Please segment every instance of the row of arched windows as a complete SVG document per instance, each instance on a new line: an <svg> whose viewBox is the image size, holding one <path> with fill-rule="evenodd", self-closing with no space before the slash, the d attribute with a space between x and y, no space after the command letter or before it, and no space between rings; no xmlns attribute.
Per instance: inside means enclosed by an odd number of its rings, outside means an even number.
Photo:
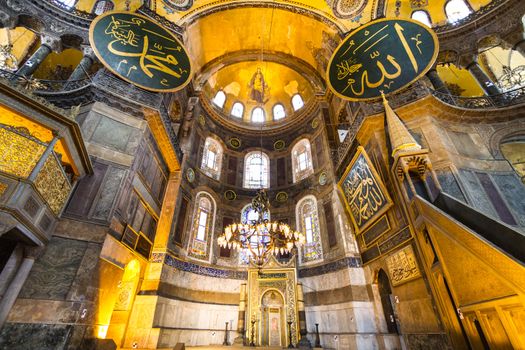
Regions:
<svg viewBox="0 0 525 350"><path fill-rule="evenodd" d="M446 3L445 8L445 13L448 20L453 23L458 21L468 16L472 12L465 0L451 0ZM424 10L417 10L412 13L411 18L420 22L430 27L432 26L432 21L430 16L428 12Z"/></svg>
<svg viewBox="0 0 525 350"><path fill-rule="evenodd" d="M190 256L201 259L208 260L208 243L213 241L213 234L216 211L216 203L212 196L208 193L203 191L197 194L192 218L193 220L190 230L191 234L188 246L188 252ZM305 244L301 250L300 255L302 263L318 260L322 258L323 254L321 239L321 233L316 198L312 195L308 195L299 200L296 206L296 227L305 234L306 240ZM240 219L242 223L247 223L258 219L257 212L253 209L251 204L247 204L241 211ZM241 254L238 261L246 263L249 259ZM270 212L265 219L270 220Z"/></svg>
<svg viewBox="0 0 525 350"><path fill-rule="evenodd" d="M243 187L253 189L264 188L268 188L270 183L270 164L268 155L261 151L254 151L246 154L244 161L244 178ZM312 158L311 145L308 139L304 138L297 142L292 149L292 161L293 181L297 182L309 176L314 172ZM210 177L219 180L221 171L223 153L223 149L220 143L212 137L207 137L204 144L204 148L201 163L201 170Z"/></svg>
<svg viewBox="0 0 525 350"><path fill-rule="evenodd" d="M257 123L261 123L265 122L266 118L265 112L263 108L257 106L252 109L250 118L251 122ZM272 110L273 114L273 120L276 121L280 120L286 117L286 112L284 107L282 103L278 103L274 105ZM244 105L240 102L235 102L232 106L230 113L231 116L242 119L244 115ZM214 97L212 101L217 107L222 108L224 107L226 100L226 94L221 90L219 90ZM304 101L300 94L296 94L292 96L291 103L295 112L304 106Z"/></svg>
<svg viewBox="0 0 525 350"><path fill-rule="evenodd" d="M97 0L92 9L92 13L96 15L99 15L108 11L110 11L114 9L114 3L110 0ZM75 5L77 2L77 0L59 0L59 1L64 7L68 9L72 9Z"/></svg>

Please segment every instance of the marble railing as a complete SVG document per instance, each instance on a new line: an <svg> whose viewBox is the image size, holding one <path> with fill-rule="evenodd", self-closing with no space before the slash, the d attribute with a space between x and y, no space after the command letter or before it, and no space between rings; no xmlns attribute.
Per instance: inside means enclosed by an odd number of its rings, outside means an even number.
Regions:
<svg viewBox="0 0 525 350"><path fill-rule="evenodd" d="M496 95L487 96L471 97L456 96L436 91L431 91L434 96L446 103L457 107L471 109L501 108L525 103L525 86L524 86Z"/></svg>
<svg viewBox="0 0 525 350"><path fill-rule="evenodd" d="M0 77L4 78L26 88L26 89L34 91L41 95L56 93L61 93L81 89L88 86L91 82L89 78L78 80L53 80L30 78L25 77L9 71L0 69Z"/></svg>

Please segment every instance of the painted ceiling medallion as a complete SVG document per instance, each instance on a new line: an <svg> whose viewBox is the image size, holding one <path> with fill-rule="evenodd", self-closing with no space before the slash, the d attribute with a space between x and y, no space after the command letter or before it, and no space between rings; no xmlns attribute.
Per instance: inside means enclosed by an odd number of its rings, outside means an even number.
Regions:
<svg viewBox="0 0 525 350"><path fill-rule="evenodd" d="M193 5L193 0L163 0L164 3L168 6L175 10L180 11L184 11L190 9Z"/></svg>
<svg viewBox="0 0 525 350"><path fill-rule="evenodd" d="M276 201L282 203L286 202L288 199L288 194L285 192L278 192L276 195Z"/></svg>
<svg viewBox="0 0 525 350"><path fill-rule="evenodd" d="M195 172L192 168L188 168L186 171L186 178L188 182L192 183L195 179Z"/></svg>
<svg viewBox="0 0 525 350"><path fill-rule="evenodd" d="M317 117L313 119L311 123L311 127L314 129L315 129L319 126L320 120L319 122L319 117L318 119Z"/></svg>
<svg viewBox="0 0 525 350"><path fill-rule="evenodd" d="M366 0L325 0L332 8L334 15L339 18L352 18L361 13L365 7L367 2Z"/></svg>
<svg viewBox="0 0 525 350"><path fill-rule="evenodd" d="M319 176L319 178L318 180L320 185L324 186L328 181L328 176L326 172L322 172Z"/></svg>
<svg viewBox="0 0 525 350"><path fill-rule="evenodd" d="M224 194L224 198L229 201L232 201L236 199L237 198L237 194L232 190L226 190Z"/></svg>

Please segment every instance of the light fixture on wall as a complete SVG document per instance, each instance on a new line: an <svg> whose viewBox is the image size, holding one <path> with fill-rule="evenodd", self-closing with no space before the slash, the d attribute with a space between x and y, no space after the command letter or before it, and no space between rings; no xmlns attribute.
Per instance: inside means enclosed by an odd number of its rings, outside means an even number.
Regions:
<svg viewBox="0 0 525 350"><path fill-rule="evenodd" d="M226 227L223 232L218 238L218 242L219 246L245 252L251 261L261 268L273 253L275 255L288 253L292 251L294 247L298 247L306 242L304 234L294 230L287 224L275 221L268 220L269 215L269 202L265 189L260 189L252 201L252 207L256 214L255 220L250 220L246 223L235 223Z"/></svg>

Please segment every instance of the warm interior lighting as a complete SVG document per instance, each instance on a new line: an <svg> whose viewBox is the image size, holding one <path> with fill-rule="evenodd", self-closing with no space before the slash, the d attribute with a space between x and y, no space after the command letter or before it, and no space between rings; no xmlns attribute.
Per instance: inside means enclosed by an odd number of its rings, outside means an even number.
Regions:
<svg viewBox="0 0 525 350"><path fill-rule="evenodd" d="M271 222L267 219L269 210L269 203L265 190L260 190L252 201L252 207L256 214L248 223L235 223L226 227L223 233L218 238L218 243L221 247L243 251L256 265L261 266L265 263L271 254L275 255L289 253L295 248L305 243L305 238L304 234L293 230L287 224L278 222Z"/></svg>
<svg viewBox="0 0 525 350"><path fill-rule="evenodd" d="M98 325L97 328L97 338L101 339L105 339L106 337L109 325Z"/></svg>

